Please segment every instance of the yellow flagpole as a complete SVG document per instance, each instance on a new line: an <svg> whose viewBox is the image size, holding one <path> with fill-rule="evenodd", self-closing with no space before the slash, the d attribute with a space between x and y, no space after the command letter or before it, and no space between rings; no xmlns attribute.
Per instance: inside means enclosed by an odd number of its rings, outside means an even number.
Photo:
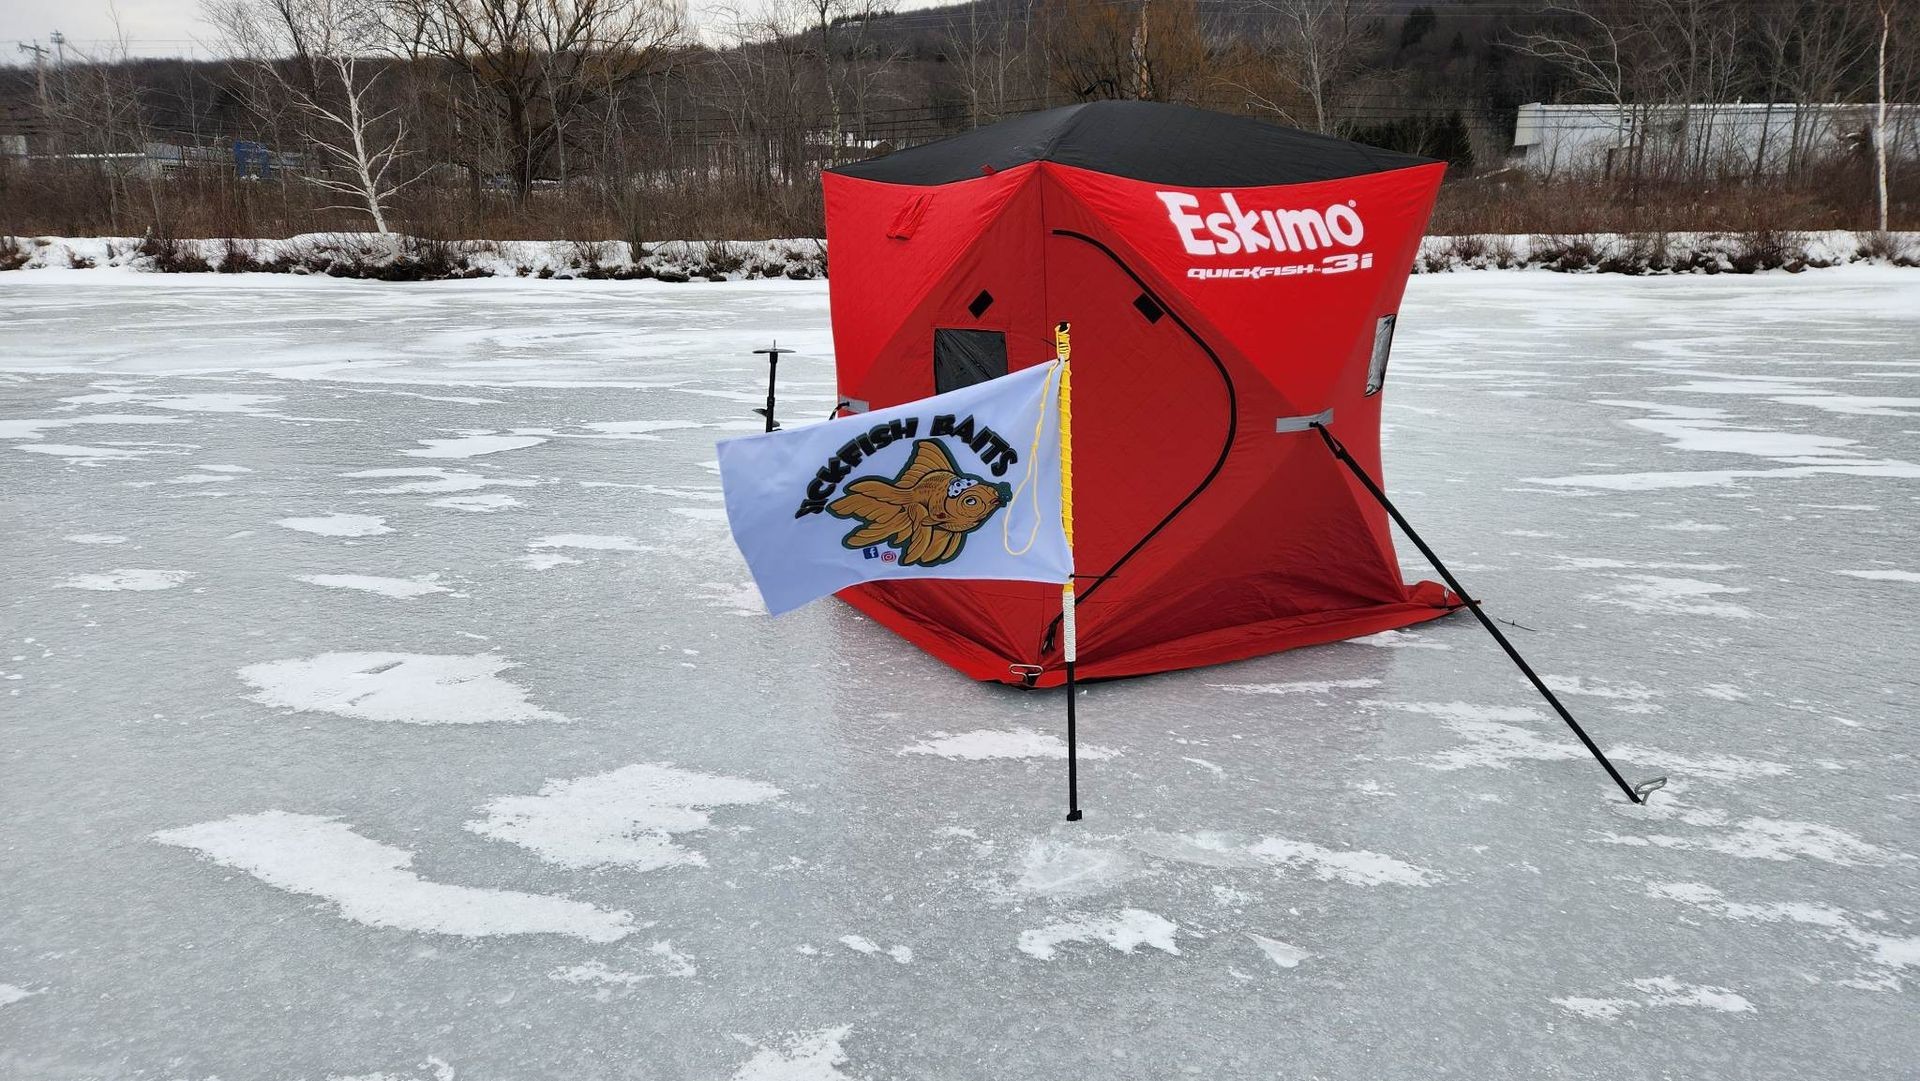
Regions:
<svg viewBox="0 0 1920 1081"><path fill-rule="evenodd" d="M1075 579L1071 571L1062 587L1062 609L1063 655L1067 702L1067 732L1069 805L1068 820L1077 821L1083 818L1077 796L1077 729L1075 716L1077 644ZM1073 550L1074 530L1072 468L1071 407L1070 323L1063 321L1054 327L1057 355L1061 365L1058 395L1061 469L1061 508L1063 528L1070 556Z"/></svg>

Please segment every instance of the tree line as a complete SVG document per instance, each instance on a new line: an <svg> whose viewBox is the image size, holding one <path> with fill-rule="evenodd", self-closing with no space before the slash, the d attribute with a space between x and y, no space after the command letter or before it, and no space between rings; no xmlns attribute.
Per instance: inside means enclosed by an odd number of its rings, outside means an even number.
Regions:
<svg viewBox="0 0 1920 1081"><path fill-rule="evenodd" d="M0 233L259 236L330 230L553 239L745 238L819 235L819 171L1043 107L1104 98L1138 98L1218 108L1450 161L1453 167L1438 226L1465 232L1599 228L1866 227L1884 202L1895 226L1915 220L1914 164L1873 120L1878 103L1920 100L1920 0L1435 0L985 0L944 8L896 11L893 0L777 0L690 26L678 0L206 0L202 16L224 61L132 60L123 49L0 70L0 131L15 152L0 159ZM1544 179L1510 167L1515 111L1527 101L1603 105L1625 131L1655 130L1681 106L1750 102L1863 105L1867 119L1852 140L1796 147L1764 175L1688 149L1650 162L1635 148L1621 177Z"/></svg>

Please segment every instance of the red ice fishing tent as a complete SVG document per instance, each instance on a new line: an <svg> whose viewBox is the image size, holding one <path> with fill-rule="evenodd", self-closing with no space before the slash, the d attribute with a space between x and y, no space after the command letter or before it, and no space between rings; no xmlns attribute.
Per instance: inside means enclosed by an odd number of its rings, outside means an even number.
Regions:
<svg viewBox="0 0 1920 1081"><path fill-rule="evenodd" d="M1403 583L1386 516L1310 425L1320 419L1371 476L1379 478L1380 390L1396 312L1444 170L1440 163L1239 117L1162 103L1107 101L1052 109L828 172L824 179L833 327L843 413L894 405L1051 360L1056 322L1071 322L1080 676L1119 677L1217 663L1404 626L1446 614L1458 601L1435 582ZM972 678L1028 683L1011 665L1043 665L1039 685L1059 683L1059 589L1039 584L926 580L858 586L840 594L865 613Z"/></svg>

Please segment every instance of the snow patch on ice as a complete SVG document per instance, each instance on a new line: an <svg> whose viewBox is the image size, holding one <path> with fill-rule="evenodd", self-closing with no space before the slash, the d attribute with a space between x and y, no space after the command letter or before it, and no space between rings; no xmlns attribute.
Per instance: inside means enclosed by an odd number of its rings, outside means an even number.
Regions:
<svg viewBox="0 0 1920 1081"><path fill-rule="evenodd" d="M1592 1020L1611 1021L1632 1010L1674 1007L1702 1008L1727 1013L1755 1013L1755 1007L1743 996L1728 988L1684 983L1672 977L1662 976L1632 980L1630 985L1645 997L1639 999L1623 997L1609 998L1563 997L1550 1000L1572 1013Z"/></svg>
<svg viewBox="0 0 1920 1081"><path fill-rule="evenodd" d="M735 1071L729 1081L851 1081L850 1076L837 1069L849 1061L841 1045L853 1030L850 1025L806 1033L789 1034L771 1046L760 1045L752 1057Z"/></svg>
<svg viewBox="0 0 1920 1081"><path fill-rule="evenodd" d="M299 575L296 580L329 588L363 591L398 599L408 599L431 594L453 592L449 588L435 583L432 575L413 578L400 578L346 574Z"/></svg>
<svg viewBox="0 0 1920 1081"><path fill-rule="evenodd" d="M1651 615L1693 615L1746 620L1758 618L1758 614L1743 606L1713 598L1722 595L1734 595L1750 592L1749 588L1728 586L1697 579L1642 575L1609 575L1624 584L1613 586L1610 593L1587 596L1590 601L1617 605Z"/></svg>
<svg viewBox="0 0 1920 1081"><path fill-rule="evenodd" d="M1057 736L1022 727L1007 731L982 729L958 734L935 732L927 739L900 749L897 754L929 755L961 760L976 761L1008 759L1065 759L1067 751L1066 744ZM1079 758L1093 760L1111 759L1118 754L1116 750L1090 745L1081 745L1078 749Z"/></svg>
<svg viewBox="0 0 1920 1081"><path fill-rule="evenodd" d="M319 898L335 906L341 917L370 926L469 937L528 934L560 934L597 942L616 941L633 931L632 915L560 897L515 891L452 885L425 880L411 869L414 853L363 837L347 824L331 818L273 810L154 833L153 838L164 844L189 848L223 866L239 869L278 889Z"/></svg>
<svg viewBox="0 0 1920 1081"><path fill-rule="evenodd" d="M1833 572L1840 575L1863 580L1909 583L1920 583L1920 572L1900 570L1838 570Z"/></svg>
<svg viewBox="0 0 1920 1081"><path fill-rule="evenodd" d="M543 571L566 565L580 565L583 561L554 552L544 552L542 553L532 553L520 556L517 561L524 566L534 571Z"/></svg>
<svg viewBox="0 0 1920 1081"><path fill-rule="evenodd" d="M1361 850L1339 850L1312 843L1269 837L1252 845L1247 851L1257 858L1282 865L1307 869L1318 879L1364 886L1386 885L1430 886L1441 878L1433 871L1378 853Z"/></svg>
<svg viewBox="0 0 1920 1081"><path fill-rule="evenodd" d="M1126 908L1110 914L1078 917L1019 933L1018 945L1020 951L1041 960L1051 960L1061 946L1072 943L1103 943L1120 953L1130 954L1143 945L1177 957L1180 953L1174 938L1180 930L1175 923L1151 912L1135 908Z"/></svg>
<svg viewBox="0 0 1920 1081"><path fill-rule="evenodd" d="M334 652L313 657L255 664L239 669L239 677L256 690L251 699L265 705L302 712L318 711L356 719L425 725L541 721L565 722L567 718L530 704L526 689L497 677L514 664L496 655L430 655L389 652Z"/></svg>
<svg viewBox="0 0 1920 1081"><path fill-rule="evenodd" d="M711 829L710 812L717 808L766 802L785 794L778 788L761 782L644 763L594 775L546 783L538 794L494 798L483 809L487 817L464 824L469 831L526 847L547 861L573 868L618 866L642 872L675 865L705 866L705 856L674 843L677 835Z"/></svg>
<svg viewBox="0 0 1920 1081"><path fill-rule="evenodd" d="M374 479L420 477L427 479L408 481L382 488L354 489L354 494L401 495L473 491L490 486L533 487L539 482L529 479L489 477L485 475L440 467L426 468L387 468L345 473L340 476L349 479Z"/></svg>
<svg viewBox="0 0 1920 1081"><path fill-rule="evenodd" d="M1416 649L1449 650L1451 646L1441 642L1427 640L1419 633L1397 630L1388 630L1369 635L1345 639L1344 643L1389 648L1409 648Z"/></svg>
<svg viewBox="0 0 1920 1081"><path fill-rule="evenodd" d="M27 998L43 992L36 990L29 990L12 984L0 983L0 1008L22 1001Z"/></svg>
<svg viewBox="0 0 1920 1081"><path fill-rule="evenodd" d="M176 588L193 576L192 572L175 570L128 568L117 568L108 572L74 575L58 583L55 587L95 591L156 591Z"/></svg>
<svg viewBox="0 0 1920 1081"><path fill-rule="evenodd" d="M1713 851L1739 858L1788 861L1804 857L1840 866L1884 865L1901 858L1900 854L1863 840L1843 830L1821 824L1753 816L1736 819L1726 811L1689 805L1674 794L1657 801L1618 810L1621 816L1651 825L1676 824L1694 828L1702 832L1683 836L1666 833L1623 834L1605 831L1599 837L1603 842L1620 845Z"/></svg>
<svg viewBox="0 0 1920 1081"><path fill-rule="evenodd" d="M431 501L429 505L471 512L488 513L520 505L521 501L503 493L483 493L475 495L462 495L450 496Z"/></svg>
<svg viewBox="0 0 1920 1081"><path fill-rule="evenodd" d="M277 519L276 524L284 528L317 535L336 537L361 537L379 535L395 532L392 528L386 525L384 517L371 515L340 513L332 513L323 516Z"/></svg>
<svg viewBox="0 0 1920 1081"><path fill-rule="evenodd" d="M1709 914L1738 922L1799 924L1815 928L1820 935L1845 943L1861 953L1868 964L1882 970L1876 978L1852 981L1851 985L1871 989L1899 989L1900 984L1894 973L1907 967L1920 967L1920 936L1902 937L1886 936L1862 926L1845 910L1825 905L1796 902L1741 902L1729 900L1719 889L1700 883L1653 882L1645 887L1649 897L1682 903Z"/></svg>
<svg viewBox="0 0 1920 1081"><path fill-rule="evenodd" d="M1679 532L1719 532L1726 531L1731 527L1721 524L1703 523L1687 519L1676 522L1651 525L1647 528L1664 531Z"/></svg>
<svg viewBox="0 0 1920 1081"><path fill-rule="evenodd" d="M1303 681L1257 684L1209 684L1210 687L1238 694L1257 695L1325 694L1337 689L1366 689L1380 686L1382 681L1376 678L1358 678L1354 679L1320 681Z"/></svg>
<svg viewBox="0 0 1920 1081"><path fill-rule="evenodd" d="M111 545L125 543L129 538L123 535L101 534L75 534L64 537L67 542L86 545Z"/></svg>
<svg viewBox="0 0 1920 1081"><path fill-rule="evenodd" d="M68 464L95 465L115 461L128 461L159 454L175 454L184 452L176 450L146 450L123 447L106 447L58 444L33 443L16 447L17 450L60 458Z"/></svg>
<svg viewBox="0 0 1920 1081"><path fill-rule="evenodd" d="M531 436L516 436L489 434L477 434L444 439L421 439L422 449L403 450L402 455L432 459L465 459L535 446L546 442L546 438Z"/></svg>
<svg viewBox="0 0 1920 1081"><path fill-rule="evenodd" d="M606 551L643 552L650 550L640 545L635 538L628 536L580 534L560 534L535 539L526 545L531 550L558 549L572 549Z"/></svg>
<svg viewBox="0 0 1920 1081"><path fill-rule="evenodd" d="M1290 969L1297 967L1300 962L1312 956L1305 950L1285 942L1249 932L1247 936L1273 964L1281 968Z"/></svg>
<svg viewBox="0 0 1920 1081"><path fill-rule="evenodd" d="M1623 683L1613 684L1606 681L1596 680L1589 681L1584 677L1566 677L1548 675L1544 680L1550 689L1560 694L1626 701L1644 701L1658 696L1658 692L1653 691L1637 683Z"/></svg>

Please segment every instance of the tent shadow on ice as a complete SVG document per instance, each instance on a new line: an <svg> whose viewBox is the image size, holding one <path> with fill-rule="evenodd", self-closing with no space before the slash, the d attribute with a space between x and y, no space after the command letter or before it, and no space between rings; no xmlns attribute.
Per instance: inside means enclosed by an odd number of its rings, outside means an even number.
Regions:
<svg viewBox="0 0 1920 1081"><path fill-rule="evenodd" d="M1073 325L1075 489L1082 678L1115 678L1224 662L1416 624L1458 609L1461 599L1434 582L1403 582L1386 513L1311 426L1322 421L1370 476L1379 477L1380 393L1394 318L1445 167L1437 162L1217 113L1158 103L1105 101L1053 109L828 172L824 179L833 325L842 413L901 404L1051 360L1055 324ZM858 585L840 595L879 622L972 678L1049 686L1060 682L1057 586L1007 582L907 581Z"/></svg>

